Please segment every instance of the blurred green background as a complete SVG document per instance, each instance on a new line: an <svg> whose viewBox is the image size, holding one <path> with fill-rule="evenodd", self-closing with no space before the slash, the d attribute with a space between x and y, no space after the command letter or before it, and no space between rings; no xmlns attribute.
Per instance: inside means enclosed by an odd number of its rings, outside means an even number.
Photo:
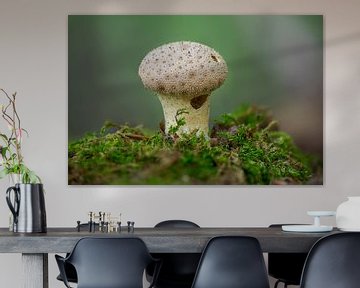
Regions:
<svg viewBox="0 0 360 288"><path fill-rule="evenodd" d="M261 15L216 16L200 15L183 16L177 15L168 16L162 15L70 15L68 19L68 123L69 141L79 138L86 133L99 130L106 120L133 125L142 125L146 128L157 130L163 117L161 104L152 92L145 90L138 75L138 66L145 55L151 50L165 43L184 40L203 43L213 48L221 54L226 61L229 69L228 77L223 86L211 94L211 122L221 114L231 112L242 104L253 104L269 108L275 118L279 120L280 128L293 136L298 146L308 152L315 153L322 157L323 151L323 17L319 15L293 15L289 16Z"/></svg>

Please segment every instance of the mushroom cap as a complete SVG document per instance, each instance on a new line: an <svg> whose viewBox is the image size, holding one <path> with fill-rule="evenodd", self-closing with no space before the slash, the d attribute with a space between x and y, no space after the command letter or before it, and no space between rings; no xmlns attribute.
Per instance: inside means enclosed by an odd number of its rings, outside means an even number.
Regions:
<svg viewBox="0 0 360 288"><path fill-rule="evenodd" d="M222 85L226 78L228 70L225 62L221 55L213 49L200 43L184 41L165 44L149 52L142 61L139 67L139 75L145 87L158 93L165 95L186 95L191 98L203 95L207 95Z"/></svg>

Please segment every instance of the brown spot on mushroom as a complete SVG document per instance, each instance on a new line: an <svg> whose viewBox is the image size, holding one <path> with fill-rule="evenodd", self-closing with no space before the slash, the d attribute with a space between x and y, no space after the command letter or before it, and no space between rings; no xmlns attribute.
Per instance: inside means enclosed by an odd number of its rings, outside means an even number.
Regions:
<svg viewBox="0 0 360 288"><path fill-rule="evenodd" d="M208 89L204 87L202 90L203 94L204 93L208 91Z"/></svg>
<svg viewBox="0 0 360 288"><path fill-rule="evenodd" d="M165 90L165 86L161 83L157 83L157 90L160 92L164 92Z"/></svg>
<svg viewBox="0 0 360 288"><path fill-rule="evenodd" d="M194 78L196 74L194 73L196 72L190 72L188 75L189 80L190 79Z"/></svg>
<svg viewBox="0 0 360 288"><path fill-rule="evenodd" d="M208 95L201 95L197 97L191 99L190 103L193 108L197 110L197 109L201 108L204 103L206 102Z"/></svg>
<svg viewBox="0 0 360 288"><path fill-rule="evenodd" d="M211 54L211 58L216 62L220 62L219 61L215 55Z"/></svg>

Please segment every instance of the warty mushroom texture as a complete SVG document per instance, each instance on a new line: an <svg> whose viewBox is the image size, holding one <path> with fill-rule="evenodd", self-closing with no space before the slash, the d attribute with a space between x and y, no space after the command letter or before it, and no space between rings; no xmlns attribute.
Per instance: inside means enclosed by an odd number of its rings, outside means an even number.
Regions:
<svg viewBox="0 0 360 288"><path fill-rule="evenodd" d="M222 85L226 78L228 70L225 62L221 55L213 49L205 45L199 43L186 41L182 41L165 44L149 52L142 61L139 67L139 75L145 87L155 92L158 96L163 108L165 123L165 133L169 133L170 127L177 127L180 118L184 118L185 124L178 127L177 133L181 136L181 134L196 132L198 135L203 134L207 137L209 129L208 125L209 119L209 97L212 91L216 89Z"/></svg>

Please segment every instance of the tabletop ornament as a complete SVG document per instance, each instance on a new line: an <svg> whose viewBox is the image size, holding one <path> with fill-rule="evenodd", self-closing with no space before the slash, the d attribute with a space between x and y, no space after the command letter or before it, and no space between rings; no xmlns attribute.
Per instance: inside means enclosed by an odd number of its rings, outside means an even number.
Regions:
<svg viewBox="0 0 360 288"><path fill-rule="evenodd" d="M337 207L336 216L336 223L338 228L343 231L360 231L360 196L351 196L353 197L348 197L348 200L342 203Z"/></svg>
<svg viewBox="0 0 360 288"><path fill-rule="evenodd" d="M121 212L116 216L112 216L112 213L108 212L104 212L100 211L96 213L92 211L88 211L88 221L82 224L80 220L77 221L77 227L76 225L77 232L87 231L88 232L94 232L110 233L115 232L119 233L126 230L129 234L134 232L135 221L127 221L127 226L123 227L120 225L122 224L121 219Z"/></svg>
<svg viewBox="0 0 360 288"><path fill-rule="evenodd" d="M282 230L288 232L315 232L313 233L320 232L329 232L333 230L332 226L325 225L321 225L320 222L320 217L324 217L335 216L337 212L333 211L309 211L306 213L310 216L314 217L314 221L313 224L292 225L282 225Z"/></svg>
<svg viewBox="0 0 360 288"><path fill-rule="evenodd" d="M6 190L6 200L10 210L9 230L14 232L27 233L43 233L47 231L44 191L43 185L39 176L38 176L25 165L22 153L22 143L24 136L28 136L28 132L22 127L20 118L16 106L16 93L8 94L4 89L0 88L1 95L5 97L5 102L0 102L1 116L8 128L7 131L0 130L0 179L9 177L13 185Z"/></svg>

